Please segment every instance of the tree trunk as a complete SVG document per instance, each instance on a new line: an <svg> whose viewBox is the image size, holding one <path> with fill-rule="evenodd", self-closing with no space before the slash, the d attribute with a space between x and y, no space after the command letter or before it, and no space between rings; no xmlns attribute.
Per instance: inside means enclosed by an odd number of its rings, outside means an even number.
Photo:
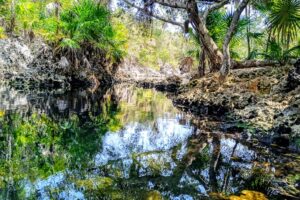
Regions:
<svg viewBox="0 0 300 200"><path fill-rule="evenodd" d="M11 5L11 9L10 7L11 11L10 23L9 32L12 33L13 33L15 28L16 18L16 4L17 4L16 0L12 0Z"/></svg>
<svg viewBox="0 0 300 200"><path fill-rule="evenodd" d="M205 75L206 62L205 57L206 59L205 55L205 51L202 50L200 53L199 58L199 63L198 72L200 77L206 76Z"/></svg>
<svg viewBox="0 0 300 200"><path fill-rule="evenodd" d="M277 66L281 64L277 61L275 61L269 60L271 61L265 60L260 61L256 60L248 60L246 61L232 61L232 63L231 64L233 69L242 69L247 68L262 67L273 66Z"/></svg>
<svg viewBox="0 0 300 200"><path fill-rule="evenodd" d="M220 78L224 79L228 75L230 71L231 65L230 49L229 48L230 42L235 33L240 16L243 11L246 7L248 3L251 0L243 0L239 5L237 9L234 13L231 23L225 38L223 45L223 54L224 58L223 59L223 63L220 72Z"/></svg>
<svg viewBox="0 0 300 200"><path fill-rule="evenodd" d="M56 22L57 23L56 26L56 35L58 35L59 31L59 12L60 4L59 0L55 0L55 6L56 4L55 8L55 12Z"/></svg>
<svg viewBox="0 0 300 200"><path fill-rule="evenodd" d="M223 79L229 74L231 66L231 60L230 53L229 44L228 46L224 46L223 51L223 63L221 68L220 71L221 78Z"/></svg>
<svg viewBox="0 0 300 200"><path fill-rule="evenodd" d="M248 59L250 59L251 49L251 44L250 37L249 33L250 35L251 26L250 21L251 23L250 15L251 17L251 9L249 5L247 8L246 6L246 16L249 21L247 27L247 38L248 54Z"/></svg>
<svg viewBox="0 0 300 200"><path fill-rule="evenodd" d="M220 69L223 60L223 56L221 52L216 44L209 34L209 32L206 27L205 22L200 18L198 9L197 4L194 0L189 0L188 5L188 11L189 19L194 29L197 33L201 42L202 46L202 51L204 51L206 56L210 62L214 70L215 71Z"/></svg>

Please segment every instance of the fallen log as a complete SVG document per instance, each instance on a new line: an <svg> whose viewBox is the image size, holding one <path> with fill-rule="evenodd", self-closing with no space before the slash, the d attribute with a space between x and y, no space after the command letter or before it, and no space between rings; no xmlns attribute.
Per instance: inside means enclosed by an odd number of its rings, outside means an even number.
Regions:
<svg viewBox="0 0 300 200"><path fill-rule="evenodd" d="M280 66L283 64L278 61L270 60L247 60L245 61L232 61L232 69L239 69L250 68L259 67L276 66Z"/></svg>

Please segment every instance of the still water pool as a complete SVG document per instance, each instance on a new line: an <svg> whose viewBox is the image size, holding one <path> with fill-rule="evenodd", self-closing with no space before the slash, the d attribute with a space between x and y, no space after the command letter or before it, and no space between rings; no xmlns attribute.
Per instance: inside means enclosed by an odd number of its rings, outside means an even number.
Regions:
<svg viewBox="0 0 300 200"><path fill-rule="evenodd" d="M147 199L151 200L164 199L184 200L222 198L243 191L246 197L251 195L260 199L265 199L265 195L275 195L271 183L277 168L272 164L272 156L264 156L231 137L217 131L208 131L205 124L219 124L208 119L197 119L175 108L170 100L163 93L150 89L143 89L128 85L117 85L111 88L104 89L95 94L83 90L66 93L58 91L19 91L5 87L0 87L0 199L39 199L43 200L52 199L138 199ZM250 192L255 190L261 193Z"/></svg>

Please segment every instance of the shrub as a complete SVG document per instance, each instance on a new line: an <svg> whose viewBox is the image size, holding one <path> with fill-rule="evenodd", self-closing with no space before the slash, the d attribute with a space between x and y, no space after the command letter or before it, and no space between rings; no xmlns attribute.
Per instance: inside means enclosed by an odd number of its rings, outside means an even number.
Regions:
<svg viewBox="0 0 300 200"><path fill-rule="evenodd" d="M102 5L95 2L91 0L82 0L77 3L72 7L62 12L61 16L61 20L62 32L67 37L61 41L61 46L66 47L73 48L71 49L78 48L84 46L91 46L94 48L98 48L105 51L107 53L113 58L119 60L122 56L122 52L118 47L123 43L115 39L116 33L110 20L110 12Z"/></svg>

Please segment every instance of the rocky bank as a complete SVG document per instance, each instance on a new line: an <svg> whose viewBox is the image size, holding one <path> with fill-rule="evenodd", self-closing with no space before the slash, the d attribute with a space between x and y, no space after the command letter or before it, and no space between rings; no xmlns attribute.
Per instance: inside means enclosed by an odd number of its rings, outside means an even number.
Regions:
<svg viewBox="0 0 300 200"><path fill-rule="evenodd" d="M106 85L112 83L113 76L105 66L101 67L95 67L88 65L82 65L76 68L70 64L67 58L61 55L56 55L54 49L38 38L31 42L19 37L14 37L6 39L0 39L0 80L13 86L16 88L59 88L70 89L71 87L89 87L93 88L102 84Z"/></svg>
<svg viewBox="0 0 300 200"><path fill-rule="evenodd" d="M270 67L234 70L225 82L220 82L218 78L218 74L213 74L208 77L193 80L181 87L176 95L172 95L174 102L177 106L190 111L199 115L214 115L222 118L225 122L222 129L227 132L241 132L244 138L249 140L255 137L264 143L272 146L285 147L296 151L300 151L300 90L299 83L300 62L298 61L294 66L287 66L275 68Z"/></svg>

